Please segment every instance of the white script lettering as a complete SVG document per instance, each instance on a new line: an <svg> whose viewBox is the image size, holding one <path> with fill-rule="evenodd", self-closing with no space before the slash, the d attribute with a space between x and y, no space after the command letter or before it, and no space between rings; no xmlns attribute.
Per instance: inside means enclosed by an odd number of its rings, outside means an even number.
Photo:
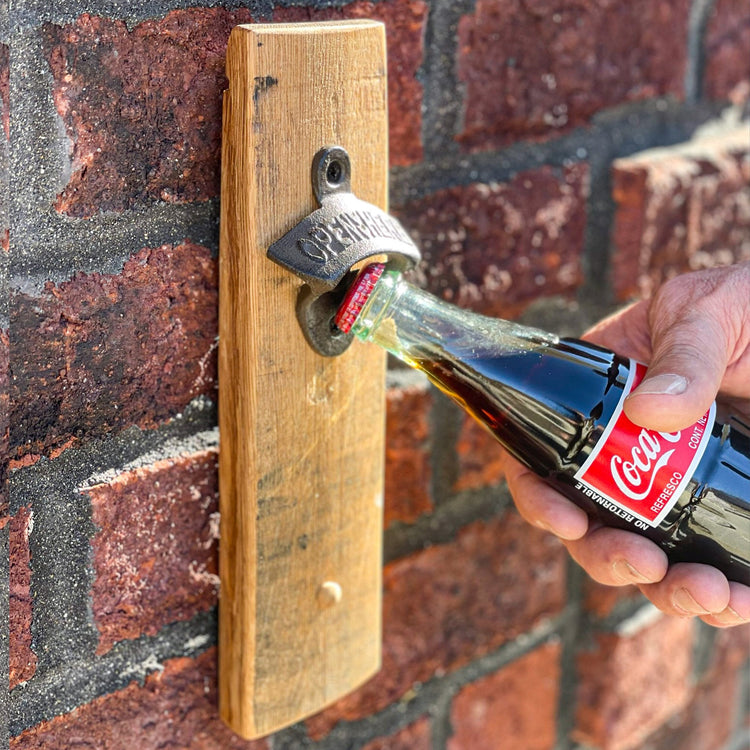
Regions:
<svg viewBox="0 0 750 750"><path fill-rule="evenodd" d="M667 464L675 449L670 450L660 456L663 447L657 435L661 436L666 442L674 444L679 441L681 433L652 433L644 428L638 435L638 444L632 447L628 461L617 455L611 457L610 468L614 480L618 488L625 495L633 500L639 501L645 499L651 491L659 470ZM644 482L647 486L643 490Z"/></svg>

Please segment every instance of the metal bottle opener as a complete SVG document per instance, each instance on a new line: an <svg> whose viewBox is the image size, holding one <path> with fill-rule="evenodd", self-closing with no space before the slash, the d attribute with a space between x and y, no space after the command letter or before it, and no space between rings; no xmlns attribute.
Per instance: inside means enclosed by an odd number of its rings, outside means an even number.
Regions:
<svg viewBox="0 0 750 750"><path fill-rule="evenodd" d="M333 326L333 318L354 275L351 267L372 256L387 254L389 265L403 271L413 267L420 259L420 252L399 222L381 209L356 197L351 191L351 165L347 151L338 145L320 150L313 159L311 174L313 191L320 207L269 247L266 256L306 281L298 296L296 308L297 317L306 340L315 351L324 356L335 356L345 352L353 338L352 334L344 334Z"/></svg>

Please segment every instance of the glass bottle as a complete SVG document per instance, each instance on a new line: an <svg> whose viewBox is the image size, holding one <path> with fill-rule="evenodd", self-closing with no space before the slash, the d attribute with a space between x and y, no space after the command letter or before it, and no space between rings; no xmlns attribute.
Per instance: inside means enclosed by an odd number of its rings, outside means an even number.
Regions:
<svg viewBox="0 0 750 750"><path fill-rule="evenodd" d="M485 427L509 452L556 489L603 523L641 533L657 543L672 562L687 561L708 563L722 570L729 579L750 585L750 426L738 416L717 413L716 404L692 427L672 434L647 430L629 421L622 410L623 399L642 379L646 367L599 346L572 338L563 338L513 322L485 317L456 307L406 282L397 271L385 270L383 264L372 264L361 272L338 311L334 324L344 332L352 331L359 339L380 345L407 364L426 373L431 381Z"/></svg>

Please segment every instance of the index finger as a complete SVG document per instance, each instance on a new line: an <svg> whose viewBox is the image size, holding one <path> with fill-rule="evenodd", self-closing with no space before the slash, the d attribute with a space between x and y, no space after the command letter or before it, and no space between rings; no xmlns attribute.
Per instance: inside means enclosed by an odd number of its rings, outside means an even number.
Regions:
<svg viewBox="0 0 750 750"><path fill-rule="evenodd" d="M588 530L589 520L585 512L546 483L505 451L503 463L507 483L519 512L526 521L537 527L548 531L562 539L573 540L583 537Z"/></svg>

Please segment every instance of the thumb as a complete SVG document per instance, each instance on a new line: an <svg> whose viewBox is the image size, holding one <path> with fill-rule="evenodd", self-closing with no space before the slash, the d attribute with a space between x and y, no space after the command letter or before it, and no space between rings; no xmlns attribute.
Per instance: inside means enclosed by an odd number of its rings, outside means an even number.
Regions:
<svg viewBox="0 0 750 750"><path fill-rule="evenodd" d="M627 398L624 405L626 415L635 423L654 430L663 431L682 430L700 419L715 399L728 364L729 356L725 330L719 321L704 309L701 314L688 313L682 317L656 325L652 322L652 355L648 370L642 382ZM658 310L651 320L658 319Z"/></svg>

